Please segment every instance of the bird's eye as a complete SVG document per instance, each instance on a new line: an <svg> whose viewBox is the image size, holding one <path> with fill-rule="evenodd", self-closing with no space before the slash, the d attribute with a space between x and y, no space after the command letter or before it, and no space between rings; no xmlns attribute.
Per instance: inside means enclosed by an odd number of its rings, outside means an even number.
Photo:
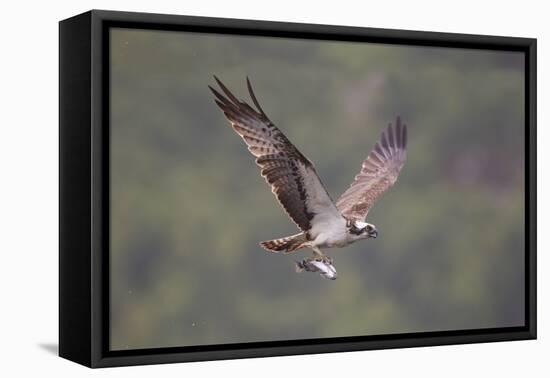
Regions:
<svg viewBox="0 0 550 378"><path fill-rule="evenodd" d="M367 225L366 228L367 231L370 232L374 229L373 228L371 225Z"/></svg>

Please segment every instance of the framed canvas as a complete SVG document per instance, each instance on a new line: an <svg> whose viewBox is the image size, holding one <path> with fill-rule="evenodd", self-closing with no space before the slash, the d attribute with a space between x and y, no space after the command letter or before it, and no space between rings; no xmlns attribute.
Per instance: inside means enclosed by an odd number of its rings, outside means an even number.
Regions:
<svg viewBox="0 0 550 378"><path fill-rule="evenodd" d="M145 364L528 339L536 338L536 39L102 11L94 10L60 22L60 184L59 355L90 367Z"/></svg>

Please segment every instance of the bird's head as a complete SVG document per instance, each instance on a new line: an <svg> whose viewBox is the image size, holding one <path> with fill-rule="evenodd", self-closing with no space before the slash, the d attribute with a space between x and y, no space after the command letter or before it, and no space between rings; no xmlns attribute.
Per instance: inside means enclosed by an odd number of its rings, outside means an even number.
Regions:
<svg viewBox="0 0 550 378"><path fill-rule="evenodd" d="M378 236L378 232L375 226L372 224L355 220L348 222L348 230L350 234L354 236L358 239L372 238L376 238Z"/></svg>

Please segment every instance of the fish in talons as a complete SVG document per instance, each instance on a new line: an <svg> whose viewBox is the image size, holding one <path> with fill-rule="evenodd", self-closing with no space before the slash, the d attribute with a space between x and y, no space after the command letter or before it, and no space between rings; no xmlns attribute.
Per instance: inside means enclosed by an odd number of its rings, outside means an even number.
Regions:
<svg viewBox="0 0 550 378"><path fill-rule="evenodd" d="M300 261L295 261L295 268L298 273L303 271L314 272L318 273L325 278L332 280L334 280L337 278L337 274L336 270L333 265L333 259L329 257L321 258L323 257L310 257L304 259Z"/></svg>

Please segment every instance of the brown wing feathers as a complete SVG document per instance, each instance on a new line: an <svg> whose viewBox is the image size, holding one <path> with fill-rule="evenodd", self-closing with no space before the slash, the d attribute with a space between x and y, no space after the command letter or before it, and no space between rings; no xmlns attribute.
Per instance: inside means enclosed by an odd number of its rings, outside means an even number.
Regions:
<svg viewBox="0 0 550 378"><path fill-rule="evenodd" d="M247 77L247 85L250 96L257 109L254 109L246 103L237 99L218 78L214 77L225 96L209 86L215 97L215 101L231 124L233 129L241 136L247 145L249 150L256 158L256 163L261 169L261 174L271 186L273 192L287 213L300 229L307 232L311 227L310 222L314 216L313 210L308 208L307 199L313 193L308 193L304 181L306 175L316 174L310 161L304 157L277 127L269 119L260 106L252 89L250 82Z"/></svg>
<svg viewBox="0 0 550 378"><path fill-rule="evenodd" d="M407 131L406 125L402 124L400 118L397 116L395 127L390 123L378 142L365 161L363 162L361 171L355 178L350 187L341 196L336 205L345 217L358 220L364 220L368 212L377 199L390 187L394 184L406 159Z"/></svg>
<svg viewBox="0 0 550 378"><path fill-rule="evenodd" d="M395 126L390 124L362 165L362 169L349 187L338 200L335 207L316 173L312 164L269 119L261 107L247 77L247 88L256 109L235 97L218 78L214 77L223 94L209 86L215 97L215 101L231 124L233 129L243 138L249 150L256 158L256 163L261 169L261 174L270 185L279 202L294 222L305 232L311 228L311 223L316 214L323 212L336 217L344 216L351 219L364 220L368 212L379 196L395 183L406 158L407 128L397 116ZM316 205L308 206L309 202Z"/></svg>

